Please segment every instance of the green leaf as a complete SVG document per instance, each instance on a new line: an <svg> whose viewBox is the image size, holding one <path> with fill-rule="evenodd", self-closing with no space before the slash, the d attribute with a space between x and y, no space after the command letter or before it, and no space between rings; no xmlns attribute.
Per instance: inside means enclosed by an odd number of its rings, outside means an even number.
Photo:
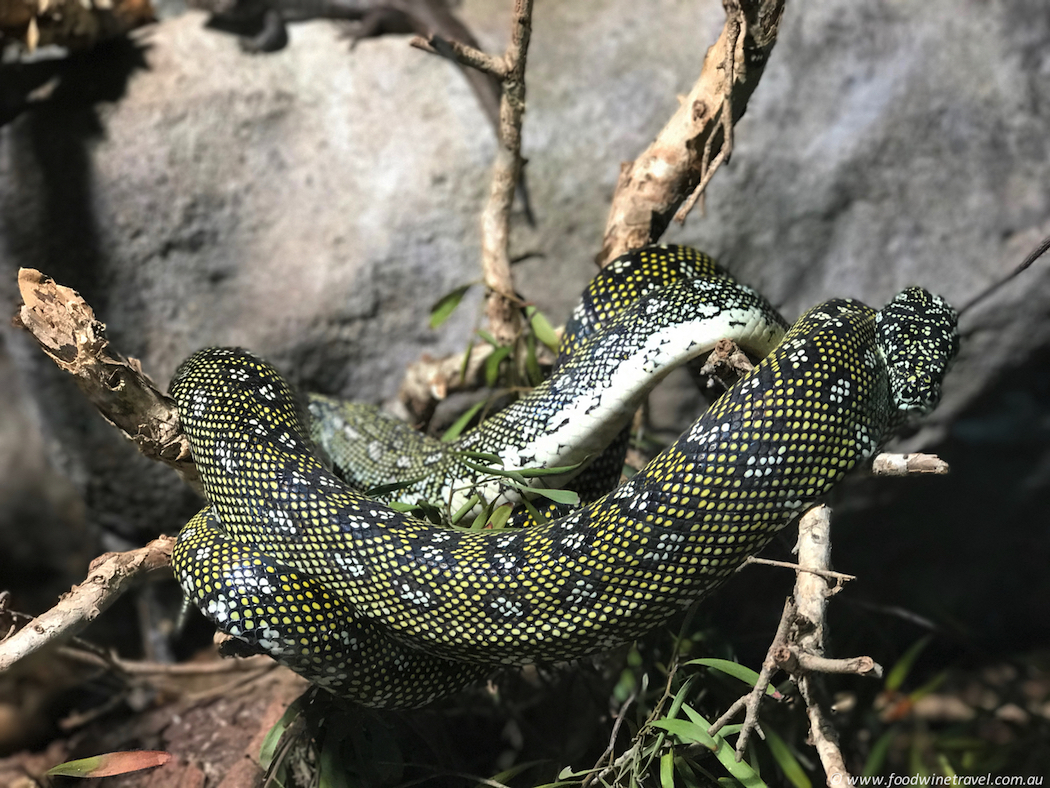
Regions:
<svg viewBox="0 0 1050 788"><path fill-rule="evenodd" d="M763 731L765 735L765 741L774 759L785 775L795 788L812 788L812 783L788 745L780 735L767 724L763 724Z"/></svg>
<svg viewBox="0 0 1050 788"><path fill-rule="evenodd" d="M717 670L739 680L752 687L756 685L760 677L759 673L752 669L730 660L715 658L700 658L687 661L684 665L697 665ZM776 696L778 693L772 685L768 685L765 694L769 696Z"/></svg>
<svg viewBox="0 0 1050 788"><path fill-rule="evenodd" d="M489 465L481 464L472 462L464 456L461 461L470 469L493 476L510 479L517 483L521 486L528 487L526 480L519 471L507 470Z"/></svg>
<svg viewBox="0 0 1050 788"><path fill-rule="evenodd" d="M472 283L461 286L443 296L431 307L430 312L429 325L431 329L435 329L445 322L457 308L466 292L474 285Z"/></svg>
<svg viewBox="0 0 1050 788"><path fill-rule="evenodd" d="M671 750L661 755L660 764L660 776L661 788L675 788L674 775L674 754Z"/></svg>
<svg viewBox="0 0 1050 788"><path fill-rule="evenodd" d="M522 499L522 502L530 516L533 520L535 524L540 525L547 522L548 518L536 508L532 502L527 497Z"/></svg>
<svg viewBox="0 0 1050 788"><path fill-rule="evenodd" d="M259 761L260 765L264 770L269 769L275 757L286 731L298 721L303 711L305 696L301 696L288 706L282 716L268 731L260 748Z"/></svg>
<svg viewBox="0 0 1050 788"><path fill-rule="evenodd" d="M171 754L164 751L124 751L99 755L70 761L54 766L45 773L49 776L62 776L82 778L93 778L119 775L151 768L165 764L171 759Z"/></svg>
<svg viewBox="0 0 1050 788"><path fill-rule="evenodd" d="M558 352L560 341L556 332L547 318L534 306L526 306L525 313L529 321L533 332L537 339L550 349L554 354Z"/></svg>
<svg viewBox="0 0 1050 788"><path fill-rule="evenodd" d="M746 788L766 788L766 784L761 779L758 773L746 762L737 762L734 748L727 741L727 736L739 733L742 725L726 725L718 734L713 737L716 746L712 748L716 757L727 771ZM683 705L683 708L694 723L705 732L712 726L704 717L687 705Z"/></svg>
<svg viewBox="0 0 1050 788"><path fill-rule="evenodd" d="M472 336L467 345L463 355L463 359L459 371L459 379L461 383L465 382L471 358L476 344L475 340Z"/></svg>
<svg viewBox="0 0 1050 788"><path fill-rule="evenodd" d="M451 521L454 525L458 523L476 506L482 501L479 496L475 494L470 497L467 502L460 507L452 516Z"/></svg>
<svg viewBox="0 0 1050 788"><path fill-rule="evenodd" d="M514 507L509 503L505 503L495 509L487 525L493 529L498 529L504 527L512 512Z"/></svg>
<svg viewBox="0 0 1050 788"><path fill-rule="evenodd" d="M663 729L675 736L684 743L690 744L695 743L700 744L712 750L716 749L716 740L707 733L707 729L691 721L680 719L665 719L657 719L651 723L652 727Z"/></svg>
<svg viewBox="0 0 1050 788"><path fill-rule="evenodd" d="M494 464L494 466L502 466L503 460L498 455L491 453L468 450L461 450L456 452L456 455L462 458L471 459Z"/></svg>
<svg viewBox="0 0 1050 788"><path fill-rule="evenodd" d="M491 517L494 508L492 503L486 503L478 514L473 520L469 527L472 530L481 530L485 528Z"/></svg>
<svg viewBox="0 0 1050 788"><path fill-rule="evenodd" d="M885 688L892 692L898 691L903 684L919 656L932 639L932 635L927 635L912 644L901 658L893 667L886 677Z"/></svg>
<svg viewBox="0 0 1050 788"><path fill-rule="evenodd" d="M499 367L501 362L510 355L511 349L509 346L499 346L485 359L485 375L486 385L490 388L495 387L499 379Z"/></svg>
<svg viewBox="0 0 1050 788"><path fill-rule="evenodd" d="M947 670L938 674L919 688L908 694L908 698L913 704L926 696L932 693L947 679L948 675Z"/></svg>
<svg viewBox="0 0 1050 788"><path fill-rule="evenodd" d="M416 477L416 478L389 483L380 485L370 488L363 493L367 497L374 497L384 495L406 489L422 480L423 477Z"/></svg>
<svg viewBox="0 0 1050 788"><path fill-rule="evenodd" d="M561 489L552 489L533 487L526 488L531 492L558 503L573 506L579 505L580 501L579 494L574 491Z"/></svg>
<svg viewBox="0 0 1050 788"><path fill-rule="evenodd" d="M489 333L482 329L478 329L477 333L482 339L493 347L498 349L503 346Z"/></svg>
<svg viewBox="0 0 1050 788"><path fill-rule="evenodd" d="M445 431L440 440L444 442L453 442L460 436L467 426L484 406L487 402L481 401L471 407L457 418L449 428Z"/></svg>
<svg viewBox="0 0 1050 788"><path fill-rule="evenodd" d="M536 352L536 343L533 335L526 336L526 348L525 367L529 383L534 387L542 383L544 378Z"/></svg>
<svg viewBox="0 0 1050 788"><path fill-rule="evenodd" d="M516 473L522 477L527 478L532 478L563 474L570 472L578 468L583 462L563 466L541 467L530 467L519 469Z"/></svg>

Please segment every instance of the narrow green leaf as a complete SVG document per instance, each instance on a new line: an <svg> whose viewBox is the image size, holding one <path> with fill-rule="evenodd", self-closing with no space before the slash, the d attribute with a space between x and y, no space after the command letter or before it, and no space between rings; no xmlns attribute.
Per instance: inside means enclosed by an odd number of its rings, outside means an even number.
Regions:
<svg viewBox="0 0 1050 788"><path fill-rule="evenodd" d="M947 670L938 674L919 688L908 694L908 699L914 703L935 691L948 677Z"/></svg>
<svg viewBox="0 0 1050 788"><path fill-rule="evenodd" d="M164 751L124 751L99 755L70 761L54 766L45 773L49 776L62 776L82 778L94 778L119 775L151 768L165 764L171 759L171 754Z"/></svg>
<svg viewBox="0 0 1050 788"><path fill-rule="evenodd" d="M544 497L557 503L573 506L578 506L580 502L580 497L575 491L560 489L552 489L533 487L528 487L529 491L538 495Z"/></svg>
<svg viewBox="0 0 1050 788"><path fill-rule="evenodd" d="M429 325L431 329L435 329L445 322L457 308L466 292L472 287L473 282L459 287L443 296L433 305L430 310Z"/></svg>
<svg viewBox="0 0 1050 788"><path fill-rule="evenodd" d="M507 470L488 465L481 464L472 462L464 458L462 463L473 470L493 476L509 479L516 486L524 488L529 488L526 479L517 471Z"/></svg>
<svg viewBox="0 0 1050 788"><path fill-rule="evenodd" d="M461 383L465 382L469 366L470 360L472 356L473 350L476 344L474 337L472 336L465 349L459 371L459 379Z"/></svg>
<svg viewBox="0 0 1050 788"><path fill-rule="evenodd" d="M903 684L919 656L932 639L932 635L927 635L912 644L901 658L893 667L886 677L885 688L891 692L898 691Z"/></svg>
<svg viewBox="0 0 1050 788"><path fill-rule="evenodd" d="M473 419L486 403L485 401L480 401L471 407L457 418L449 428L445 431L440 440L444 442L453 442L459 437Z"/></svg>
<svg viewBox="0 0 1050 788"><path fill-rule="evenodd" d="M461 450L456 452L456 455L461 458L477 460L488 463L492 463L496 466L502 466L503 460L498 455L491 453L468 450Z"/></svg>
<svg viewBox="0 0 1050 788"><path fill-rule="evenodd" d="M319 756L317 783L317 788L350 788L348 768L341 761L337 748L333 746L326 746L321 749Z"/></svg>
<svg viewBox="0 0 1050 788"><path fill-rule="evenodd" d="M490 388L495 387L499 379L499 367L501 362L510 355L511 349L509 346L502 346L497 348L488 357L485 361L485 375L486 385Z"/></svg>
<svg viewBox="0 0 1050 788"><path fill-rule="evenodd" d="M715 756L732 777L739 781L746 788L766 788L766 784L761 779L757 772L746 762L737 762L734 749L725 738L733 733L738 733L741 726L725 726L714 738L716 744L714 748ZM690 717L696 716L697 726L702 729L705 735L711 724L694 710Z"/></svg>
<svg viewBox="0 0 1050 788"><path fill-rule="evenodd" d="M774 759L784 774L795 788L812 788L812 784L796 757L782 737L765 722L762 729L765 734L765 741Z"/></svg>
<svg viewBox="0 0 1050 788"><path fill-rule="evenodd" d="M690 721L681 719L665 719L657 719L651 723L652 727L663 729L675 736L681 741L688 744L695 743L700 744L712 750L716 750L716 740L707 733L707 729Z"/></svg>
<svg viewBox="0 0 1050 788"><path fill-rule="evenodd" d="M570 472L578 468L583 462L563 466L541 467L529 467L517 470L517 473L521 476L527 478L531 478L562 474Z"/></svg>
<svg viewBox="0 0 1050 788"><path fill-rule="evenodd" d="M752 669L730 660L715 658L696 658L683 664L702 666L717 670L739 680L753 688L759 680L759 673ZM772 685L768 685L765 694L769 696L776 696L778 693Z"/></svg>
<svg viewBox="0 0 1050 788"><path fill-rule="evenodd" d="M534 387L542 383L544 378L536 352L536 343L533 335L526 336L526 347L525 368L529 383Z"/></svg>
<svg viewBox="0 0 1050 788"><path fill-rule="evenodd" d="M499 348L502 347L498 341L489 333L482 329L478 329L477 334L486 342L495 348Z"/></svg>
<svg viewBox="0 0 1050 788"><path fill-rule="evenodd" d="M674 775L674 753L670 751L662 755L660 761L660 776L661 788L675 788Z"/></svg>
<svg viewBox="0 0 1050 788"><path fill-rule="evenodd" d="M862 776L871 777L880 774L889 752L891 746L899 731L894 725L884 732L875 742L872 746L862 770Z"/></svg>
<svg viewBox="0 0 1050 788"><path fill-rule="evenodd" d="M476 494L471 496L465 504L464 504L452 515L451 522L455 524L459 523L471 510L481 502L481 498Z"/></svg>
<svg viewBox="0 0 1050 788"><path fill-rule="evenodd" d="M496 508L492 515L489 519L488 526L493 529L499 529L504 527L514 508L512 504L506 503Z"/></svg>
<svg viewBox="0 0 1050 788"><path fill-rule="evenodd" d="M265 770L269 768L277 752L282 739L289 727L293 725L302 713L305 699L301 696L289 705L279 720L268 730L260 749L259 760L261 767Z"/></svg>
<svg viewBox="0 0 1050 788"><path fill-rule="evenodd" d="M533 306L528 306L525 311L533 332L538 339L553 352L557 354L560 342L557 334L548 319L537 309Z"/></svg>
<svg viewBox="0 0 1050 788"><path fill-rule="evenodd" d="M521 500L523 504L535 524L540 525L548 522L548 518L536 508L534 504L526 497Z"/></svg>
<svg viewBox="0 0 1050 788"><path fill-rule="evenodd" d="M363 493L367 497L375 497L406 489L422 480L423 477L416 477L416 478L389 483L380 485L370 488Z"/></svg>
<svg viewBox="0 0 1050 788"><path fill-rule="evenodd" d="M485 528L491 517L493 509L494 508L492 503L486 503L478 514L473 520L469 528L472 530L481 530Z"/></svg>

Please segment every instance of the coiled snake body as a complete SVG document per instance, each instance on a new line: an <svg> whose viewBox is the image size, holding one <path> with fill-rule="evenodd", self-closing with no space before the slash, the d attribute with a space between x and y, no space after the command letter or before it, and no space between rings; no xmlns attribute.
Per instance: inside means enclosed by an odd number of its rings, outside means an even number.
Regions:
<svg viewBox="0 0 1050 788"><path fill-rule="evenodd" d="M708 592L876 448L909 413L929 411L938 399L941 379L956 350L955 313L941 298L912 287L879 312L852 300L831 300L803 314L773 351L640 473L608 495L559 520L517 531L469 531L421 522L364 497L339 480L313 453L304 414L294 393L270 365L240 350L202 350L182 364L171 385L211 505L183 529L172 560L186 594L224 631L255 646L332 691L373 706L419 705L469 684L496 665L572 659L634 639ZM569 363L618 366L602 330ZM651 304L650 325L668 312L663 289L647 296L627 311L637 325Z"/></svg>

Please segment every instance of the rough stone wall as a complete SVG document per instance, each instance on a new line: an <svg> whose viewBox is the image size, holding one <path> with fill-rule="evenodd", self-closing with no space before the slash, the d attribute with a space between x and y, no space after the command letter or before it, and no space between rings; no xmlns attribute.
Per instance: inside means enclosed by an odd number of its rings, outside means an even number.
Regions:
<svg viewBox="0 0 1050 788"><path fill-rule="evenodd" d="M16 268L32 266L81 291L108 325L113 342L162 382L191 350L210 344L248 345L317 390L374 401L392 398L405 365L425 352L437 355L463 348L476 321L470 303L437 333L426 329L426 309L439 295L478 276L478 221L494 146L491 130L456 68L391 37L361 42L352 53L333 22L296 24L289 47L271 56L245 56L230 37L204 28L202 14L173 15L136 38L139 48L116 45L82 58L54 91L0 130L0 300L14 310ZM702 210L664 240L699 245L792 315L828 296L849 295L879 306L905 285L922 284L961 304L1015 265L1050 228L1050 16L1042 0L906 0L894 2L790 1L772 60L737 131L732 162L716 175ZM591 273L620 164L641 152L692 83L723 19L719 1L538 0L530 56L525 152L537 226L517 221L514 252L538 254L515 267L519 290L560 322ZM966 342L934 424L909 442L949 446L976 475L949 488L934 483L868 490L869 517L902 517L894 496L957 497L946 521L921 520L940 539L893 527L894 559L915 576L944 543L1012 548L1030 539L1021 559L1022 592L1050 599L1029 575L1050 552L1045 526L1020 527L1048 487L1048 381L1025 362L1049 357L1050 262L1044 261L965 319ZM34 578L25 529L58 524L62 535L47 540L86 560L103 534L113 546L178 528L197 505L169 473L137 457L79 398L75 389L7 322L0 330L4 402L0 417L0 586ZM458 12L491 51L503 45L510 2L466 0ZM957 619L973 607L980 583L957 581L960 562L981 562L993 549L945 557L936 573ZM693 418L697 404L687 385L671 386L654 399L654 420L669 429ZM1025 450L1017 473L981 477L990 447L1009 456ZM854 554L879 574L885 537L866 542L858 535ZM52 574L30 605L42 605L71 578ZM896 603L918 592L896 576L884 587ZM1045 631L1050 615L1045 608L1026 609ZM989 632L1013 625L987 610ZM1014 406L1002 406L997 391L1006 381Z"/></svg>

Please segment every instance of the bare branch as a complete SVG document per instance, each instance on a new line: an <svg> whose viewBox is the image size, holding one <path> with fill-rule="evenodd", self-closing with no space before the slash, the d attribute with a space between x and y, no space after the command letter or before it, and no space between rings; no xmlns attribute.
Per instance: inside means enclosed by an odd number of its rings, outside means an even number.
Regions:
<svg viewBox="0 0 1050 788"><path fill-rule="evenodd" d="M792 569L798 572L811 572L823 577L843 582L855 580L856 576L831 570L823 570L807 567L803 567L798 564L753 556L747 556L744 561L741 567L751 564L772 566L775 567Z"/></svg>
<svg viewBox="0 0 1050 788"><path fill-rule="evenodd" d="M950 471L950 466L943 460L935 455L918 453L902 454L881 453L874 458L871 471L874 476L892 476L896 477L917 474L947 475Z"/></svg>
<svg viewBox="0 0 1050 788"><path fill-rule="evenodd" d="M737 740L736 751L738 761L742 759L751 731L758 727L758 711L773 675L779 667L778 654L787 647L787 641L794 614L794 605L788 600L785 605L777 631L764 659L759 678L751 692L743 696L712 725L708 732L713 735L730 721L741 708L745 709L745 721Z"/></svg>
<svg viewBox="0 0 1050 788"><path fill-rule="evenodd" d="M596 260L602 266L624 253L658 240L677 211L680 222L700 196L717 167L728 158L732 142L732 128L744 113L749 99L758 83L775 41L785 0L724 0L726 23L717 41L707 52L699 78L684 101L646 151L633 162L623 165L607 221L602 249ZM679 208L688 199L689 203L679 213Z"/></svg>
<svg viewBox="0 0 1050 788"><path fill-rule="evenodd" d="M448 39L435 34L427 36L415 36L408 42L412 46L432 54L445 57L461 65L479 70L492 76L501 81L507 78L508 74L505 60L494 57L472 46L453 39Z"/></svg>
<svg viewBox="0 0 1050 788"><path fill-rule="evenodd" d="M64 641L79 633L132 584L151 571L170 566L171 550L176 540L172 537L160 537L141 548L123 553L106 553L93 561L86 579L59 600L57 605L0 642L0 672L8 669L16 662L50 644Z"/></svg>
<svg viewBox="0 0 1050 788"><path fill-rule="evenodd" d="M850 781L838 743L837 733L826 716L819 678L816 674L804 672L796 679L806 705L811 728L810 735L826 774L827 785L849 785ZM800 572L796 580L794 595L797 614L795 629L798 633L794 641L800 652L823 658L825 612L829 591L827 581L812 572ZM824 571L830 569L830 508L819 506L808 511L800 520L797 553L800 566Z"/></svg>
<svg viewBox="0 0 1050 788"><path fill-rule="evenodd" d="M521 328L520 301L515 295L509 253L511 208L522 169L521 146L521 130L525 106L525 69L531 30L532 0L515 0L510 41L504 56L505 75L502 82L498 148L493 168L489 199L482 215L482 271L484 280L489 290L486 310L490 331L501 344L511 344Z"/></svg>
<svg viewBox="0 0 1050 788"><path fill-rule="evenodd" d="M63 370L73 375L80 389L105 418L133 442L145 456L169 465L197 491L201 489L186 437L182 432L175 406L143 371L139 362L112 351L105 333L105 325L96 319L92 309L75 290L61 285L35 269L20 269L18 281L23 301L17 319L35 338L45 353Z"/></svg>

